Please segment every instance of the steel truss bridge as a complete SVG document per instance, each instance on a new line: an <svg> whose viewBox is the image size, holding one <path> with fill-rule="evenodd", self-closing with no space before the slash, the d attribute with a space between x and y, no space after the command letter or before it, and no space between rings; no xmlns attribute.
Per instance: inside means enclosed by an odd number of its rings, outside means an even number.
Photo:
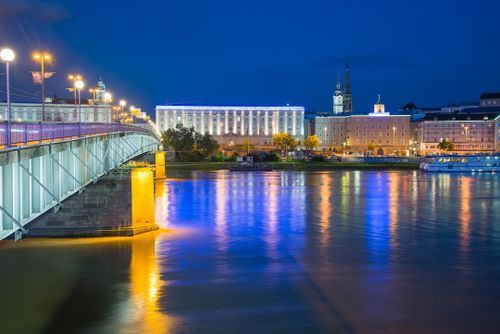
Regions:
<svg viewBox="0 0 500 334"><path fill-rule="evenodd" d="M66 198L82 190L86 186L125 162L144 153L158 149L159 139L152 131L138 126L115 123L106 124L28 123L15 123L10 126L10 148L5 147L7 127L5 123L0 128L0 164L0 240L14 234L17 238L27 232L25 225L49 210L58 210Z"/></svg>

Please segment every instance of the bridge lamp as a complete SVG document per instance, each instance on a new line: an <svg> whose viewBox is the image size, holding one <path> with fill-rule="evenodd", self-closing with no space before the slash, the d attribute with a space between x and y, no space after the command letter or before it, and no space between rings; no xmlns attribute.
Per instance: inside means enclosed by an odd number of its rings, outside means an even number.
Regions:
<svg viewBox="0 0 500 334"><path fill-rule="evenodd" d="M75 81L75 89L77 90L78 96L78 124L79 122L78 130L78 134L80 137L81 133L81 91L84 87L84 82L80 79L79 79Z"/></svg>
<svg viewBox="0 0 500 334"><path fill-rule="evenodd" d="M123 115L124 109L124 108L127 104L127 102L123 99L119 101L120 109L120 114L118 118L119 118L119 119L125 115Z"/></svg>
<svg viewBox="0 0 500 334"><path fill-rule="evenodd" d="M40 79L42 98L42 122L45 121L45 79L49 78L51 77L53 73L48 72L48 75L46 74L45 69L45 63L47 62L50 64L52 60L52 55L46 52L36 52L34 53L33 54L33 60L36 62L40 63Z"/></svg>
<svg viewBox="0 0 500 334"><path fill-rule="evenodd" d="M104 95L104 98L105 102L110 103L112 102L112 94L108 92L107 91Z"/></svg>
<svg viewBox="0 0 500 334"><path fill-rule="evenodd" d="M3 48L0 52L0 60L6 64L6 88L7 110L7 127L5 133L5 143L6 147L11 147L11 140L10 136L11 128L11 116L10 93L10 81L9 70L10 70L9 66L11 62L15 60L15 54L13 50L9 48Z"/></svg>

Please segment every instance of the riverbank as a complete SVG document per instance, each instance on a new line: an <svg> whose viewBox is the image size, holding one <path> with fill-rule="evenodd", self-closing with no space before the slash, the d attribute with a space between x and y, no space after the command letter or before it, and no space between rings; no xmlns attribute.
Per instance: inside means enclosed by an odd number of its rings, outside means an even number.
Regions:
<svg viewBox="0 0 500 334"><path fill-rule="evenodd" d="M411 170L419 168L419 164L411 162L405 163L371 163L349 162L301 162L279 162L269 163L277 170L319 171L332 170L397 170ZM235 162L167 162L166 167L166 171L173 170L227 170Z"/></svg>

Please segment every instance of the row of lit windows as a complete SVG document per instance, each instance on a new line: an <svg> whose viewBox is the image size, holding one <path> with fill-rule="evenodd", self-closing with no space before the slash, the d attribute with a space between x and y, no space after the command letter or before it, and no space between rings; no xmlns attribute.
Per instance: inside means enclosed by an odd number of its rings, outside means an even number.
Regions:
<svg viewBox="0 0 500 334"><path fill-rule="evenodd" d="M472 123L467 124L461 123L460 124L455 122L451 123L449 123L445 121L441 122L435 122L431 124L425 124L426 129L427 128L432 128L430 127L437 128L446 128L463 127L461 128L468 127L477 127L475 126L482 127L491 127L493 123L491 122Z"/></svg>
<svg viewBox="0 0 500 334"><path fill-rule="evenodd" d="M391 132L386 132L386 137L390 137L391 136ZM383 136L383 134L382 132L378 132L378 136L381 137ZM358 131L355 136L358 137L360 137L360 133ZM374 137L374 132L371 132L370 135L370 137ZM367 137L367 132L363 133L363 137ZM403 131L401 134L401 137L404 137L405 135L405 134ZM396 135L397 135L397 133L393 133Z"/></svg>

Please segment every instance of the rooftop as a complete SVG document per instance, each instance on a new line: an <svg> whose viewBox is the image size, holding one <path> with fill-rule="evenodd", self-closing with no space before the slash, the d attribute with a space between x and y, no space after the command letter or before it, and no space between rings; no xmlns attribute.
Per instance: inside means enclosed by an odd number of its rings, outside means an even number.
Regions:
<svg viewBox="0 0 500 334"><path fill-rule="evenodd" d="M480 99L500 99L500 92L493 92L489 93L485 93L481 94Z"/></svg>
<svg viewBox="0 0 500 334"><path fill-rule="evenodd" d="M456 113L452 114L434 113L428 113L419 120L431 121L436 120L442 121L449 120L463 121L470 120L493 120L500 115L500 111L496 112L489 113L480 113L476 112L470 113Z"/></svg>

